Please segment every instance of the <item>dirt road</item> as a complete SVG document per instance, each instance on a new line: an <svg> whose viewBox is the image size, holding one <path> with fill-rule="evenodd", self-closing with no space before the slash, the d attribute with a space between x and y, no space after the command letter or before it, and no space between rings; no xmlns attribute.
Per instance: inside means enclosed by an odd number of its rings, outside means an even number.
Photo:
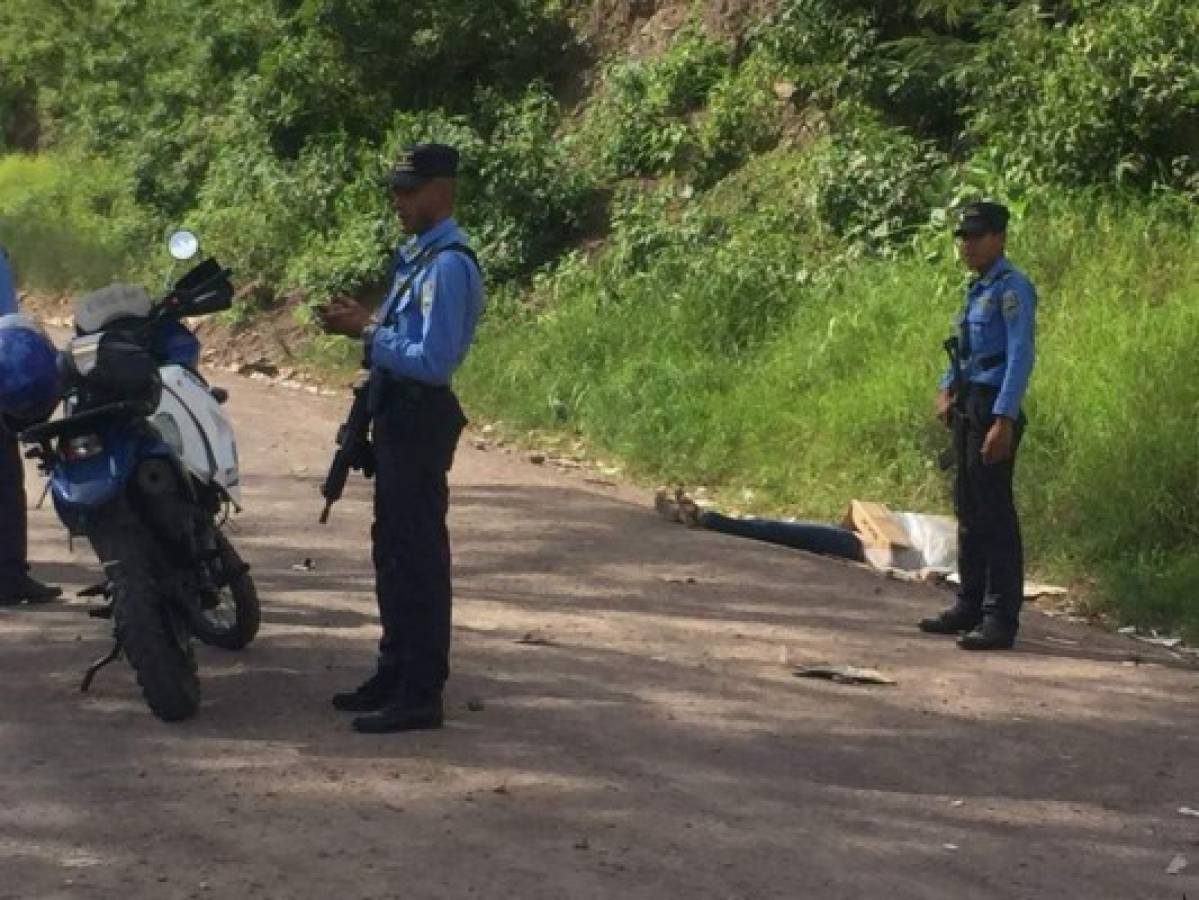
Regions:
<svg viewBox="0 0 1199 900"><path fill-rule="evenodd" d="M126 664L107 669L87 697L76 690L83 666L108 648L106 624L85 617L82 601L0 611L0 898L649 898L1178 898L1199 896L1199 821L1177 810L1199 806L1199 674L1170 665L1125 663L1145 649L1117 636L1030 615L1017 652L977 657L915 631L911 623L945 599L931 588L901 585L834 562L666 524L636 490L598 486L497 453L463 447L455 473L456 623L448 727L436 733L377 737L355 735L327 699L367 673L377 635L367 560L368 489L360 482L321 529L315 491L342 402L226 377L242 443L247 509L233 538L253 565L266 613L257 644L240 655L200 649L204 704L195 721L167 727L148 715ZM72 552L51 513L33 515L32 536L37 569L75 590L95 580L96 565L84 546ZM896 678L899 686L867 688L797 680L787 665L808 660L874 665ZM1165 873L1178 853L1191 861L1179 875Z"/></svg>

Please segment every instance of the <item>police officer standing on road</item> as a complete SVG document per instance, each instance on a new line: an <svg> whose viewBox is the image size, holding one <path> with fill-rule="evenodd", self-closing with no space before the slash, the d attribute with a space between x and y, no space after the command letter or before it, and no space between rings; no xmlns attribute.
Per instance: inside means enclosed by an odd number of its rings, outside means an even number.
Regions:
<svg viewBox="0 0 1199 900"><path fill-rule="evenodd" d="M27 559L27 516L23 466L18 444L14 432L19 424L0 416L0 605L13 605L25 602L46 602L61 596L61 589L40 583L29 575ZM0 247L0 317L17 314L17 298L13 279L4 251Z"/></svg>
<svg viewBox="0 0 1199 900"><path fill-rule="evenodd" d="M980 202L966 206L956 231L962 260L976 275L969 285L960 321L959 350L965 397L956 397L952 367L942 379L935 403L938 416L945 422L952 416L964 454L958 461L955 486L955 511L958 519L960 592L954 606L918 624L922 631L937 634L961 634L958 645L969 650L1007 649L1014 645L1023 597L1023 547L1013 495L1014 460L1026 424L1022 404L1034 362L1036 292L1027 277L1012 266L1004 254L1009 211L998 203Z"/></svg>
<svg viewBox="0 0 1199 900"><path fill-rule="evenodd" d="M375 673L354 691L334 695L333 704L338 710L365 713L352 721L356 731L378 733L441 727L443 718L442 691L448 676L451 632L451 555L446 520L448 508L447 474L466 418L450 386L451 377L470 347L483 303L483 284L478 264L452 214L459 154L443 143L410 146L384 180L404 232L413 236L393 257L391 289L376 317L355 301L339 298L317 312L325 331L363 339L374 384L372 435L376 467L375 516L372 535L377 597L383 634Z"/></svg>

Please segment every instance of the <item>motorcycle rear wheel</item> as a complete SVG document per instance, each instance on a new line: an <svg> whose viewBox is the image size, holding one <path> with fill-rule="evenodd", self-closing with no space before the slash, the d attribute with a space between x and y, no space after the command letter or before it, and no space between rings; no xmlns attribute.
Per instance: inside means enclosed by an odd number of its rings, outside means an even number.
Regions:
<svg viewBox="0 0 1199 900"><path fill-rule="evenodd" d="M219 586L219 602L213 609L202 611L193 625L194 634L207 645L234 651L244 649L257 635L261 620L261 611L255 585L246 565L226 536L218 531L215 537L218 553L213 575Z"/></svg>

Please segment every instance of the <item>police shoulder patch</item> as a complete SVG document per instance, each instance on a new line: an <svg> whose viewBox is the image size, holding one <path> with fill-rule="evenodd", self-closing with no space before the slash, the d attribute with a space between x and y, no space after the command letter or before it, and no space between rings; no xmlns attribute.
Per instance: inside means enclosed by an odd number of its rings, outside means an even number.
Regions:
<svg viewBox="0 0 1199 900"><path fill-rule="evenodd" d="M1020 309L1020 301L1017 293L1013 290L1008 290L1003 294L1002 301L1002 311L1004 316L1008 321L1012 321L1018 316Z"/></svg>
<svg viewBox="0 0 1199 900"><path fill-rule="evenodd" d="M436 292L436 277L431 274L425 280L422 285L420 294L421 310L422 316L428 316L432 308Z"/></svg>

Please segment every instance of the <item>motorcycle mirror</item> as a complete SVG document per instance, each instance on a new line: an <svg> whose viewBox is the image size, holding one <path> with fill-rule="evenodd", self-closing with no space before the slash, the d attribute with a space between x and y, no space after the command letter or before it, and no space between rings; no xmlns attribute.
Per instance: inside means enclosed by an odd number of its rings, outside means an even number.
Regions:
<svg viewBox="0 0 1199 900"><path fill-rule="evenodd" d="M199 251L199 238L192 232L185 229L173 231L168 238L168 249L172 257L178 261L188 260L196 256Z"/></svg>

